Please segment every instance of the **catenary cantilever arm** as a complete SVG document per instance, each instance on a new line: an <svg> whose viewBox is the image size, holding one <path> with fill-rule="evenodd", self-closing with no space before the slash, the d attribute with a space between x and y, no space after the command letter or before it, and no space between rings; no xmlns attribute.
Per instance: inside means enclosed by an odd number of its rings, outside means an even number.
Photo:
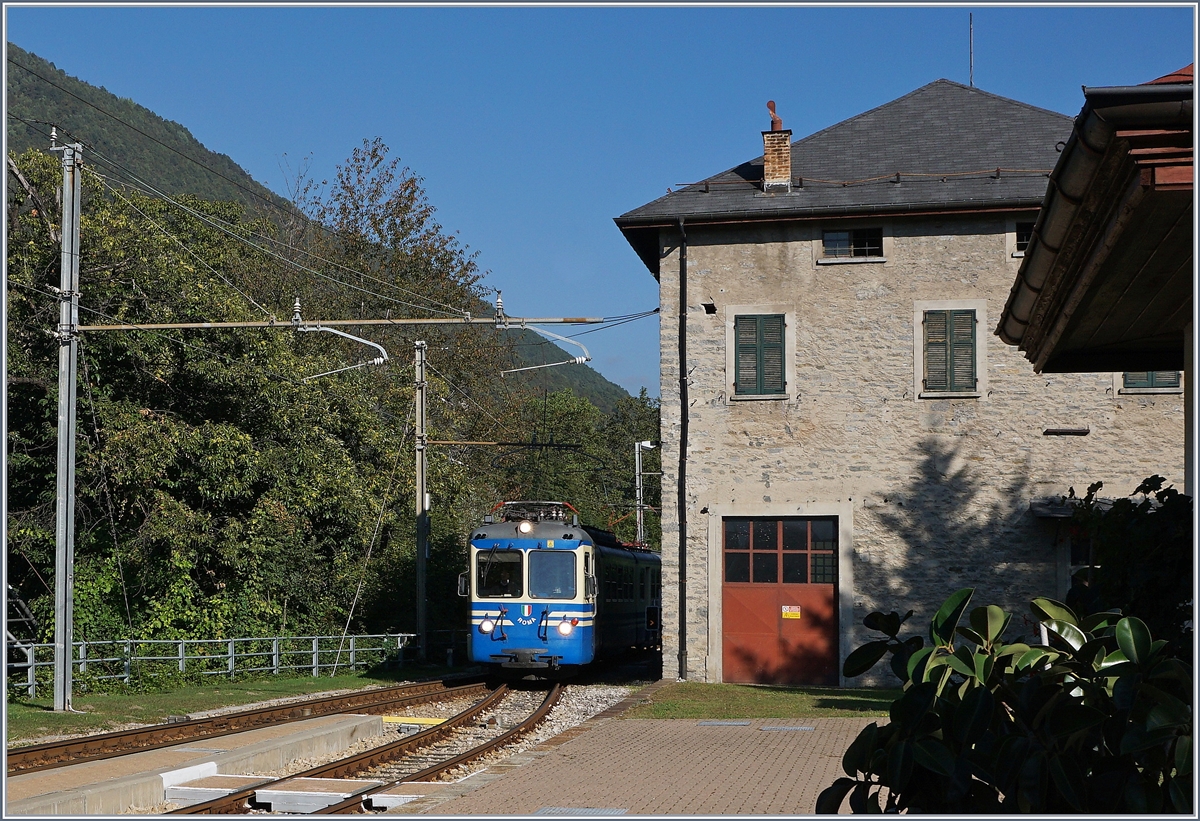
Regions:
<svg viewBox="0 0 1200 821"><path fill-rule="evenodd" d="M369 340L332 328L320 325L313 326L297 326L297 330L301 332L308 332L321 331L330 333L374 347L380 352L381 356L373 359L330 371L302 378L303 383L320 377L334 374L353 369L370 365L381 365L388 361L388 354L382 346Z"/></svg>
<svg viewBox="0 0 1200 821"><path fill-rule="evenodd" d="M532 330L536 332L570 344L576 345L581 348L583 352L583 356L577 357L559 362L527 367L511 369L501 371L501 375L505 375L510 373L550 367L567 364L583 364L591 359L590 354L585 346L577 341L537 327L527 326Z"/></svg>

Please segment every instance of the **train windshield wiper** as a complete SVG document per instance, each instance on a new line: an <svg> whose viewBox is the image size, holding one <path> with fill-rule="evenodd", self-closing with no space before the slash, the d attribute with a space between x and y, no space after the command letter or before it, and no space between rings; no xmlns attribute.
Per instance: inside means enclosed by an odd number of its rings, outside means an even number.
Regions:
<svg viewBox="0 0 1200 821"><path fill-rule="evenodd" d="M494 559L494 555L499 546L499 542L493 544L492 548L488 552L485 564L481 572L480 584L486 584L489 571Z"/></svg>

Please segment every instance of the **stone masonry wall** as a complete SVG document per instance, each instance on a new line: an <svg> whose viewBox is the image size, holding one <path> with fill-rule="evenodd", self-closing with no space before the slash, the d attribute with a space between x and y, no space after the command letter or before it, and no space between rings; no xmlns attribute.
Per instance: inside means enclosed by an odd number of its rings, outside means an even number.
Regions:
<svg viewBox="0 0 1200 821"><path fill-rule="evenodd" d="M839 613L843 652L868 640L860 621L872 609L916 611L910 625L922 631L946 594L966 585L977 588L975 603L999 603L1021 620L1033 595L1063 596L1068 585L1066 553L1052 520L1038 520L1029 511L1030 500L1064 495L1071 486L1081 496L1092 481L1104 481L1104 495L1127 495L1145 477L1158 472L1180 488L1183 484L1183 399L1182 395L1122 395L1113 374L1035 374L1027 360L993 334L1020 262L1007 251L1004 216L893 219L884 226L886 263L819 264L821 225L688 227L688 342L689 394L687 613L688 679L720 681L720 589L709 589L709 560L719 561L721 544L710 545L707 508L753 510L758 506L852 503L854 544L841 546L852 566L851 612ZM986 345L986 393L977 399L915 399L914 302L928 300L986 300L986 321L977 326L977 345ZM662 361L664 675L674 674L679 647L677 477L680 420L678 381L678 236L665 232L660 286ZM789 400L728 400L726 321L732 322L731 306L786 304L794 317L785 348L796 373ZM1044 436L1045 428L1088 428L1087 436ZM883 683L879 676L849 684Z"/></svg>

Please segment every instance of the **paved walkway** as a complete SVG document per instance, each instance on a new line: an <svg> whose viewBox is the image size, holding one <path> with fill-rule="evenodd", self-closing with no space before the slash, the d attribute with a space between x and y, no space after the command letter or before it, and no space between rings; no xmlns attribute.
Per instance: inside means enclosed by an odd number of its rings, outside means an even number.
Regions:
<svg viewBox="0 0 1200 821"><path fill-rule="evenodd" d="M793 815L813 814L818 794L842 774L840 760L850 742L873 718L763 719L717 724L688 720L620 719L620 714L648 693L644 690L578 727L463 781L444 785L408 785L424 796L391 811L443 815L514 815L551 814L574 815L723 815L744 814Z"/></svg>

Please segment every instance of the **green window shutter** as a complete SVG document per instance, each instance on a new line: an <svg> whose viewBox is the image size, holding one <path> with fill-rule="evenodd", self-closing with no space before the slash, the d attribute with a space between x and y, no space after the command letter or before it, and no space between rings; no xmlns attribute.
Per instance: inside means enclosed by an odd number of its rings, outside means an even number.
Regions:
<svg viewBox="0 0 1200 821"><path fill-rule="evenodd" d="M950 311L952 330L950 368L950 391L974 391L977 385L975 369L975 336L976 322L974 310Z"/></svg>
<svg viewBox="0 0 1200 821"><path fill-rule="evenodd" d="M1128 388L1175 388L1180 386L1180 373L1176 371L1152 371L1150 372L1124 372L1123 377L1123 387Z"/></svg>
<svg viewBox="0 0 1200 821"><path fill-rule="evenodd" d="M784 393L786 386L784 371L784 315L743 315L735 317L734 335L735 339L734 368L735 395L777 394Z"/></svg>
<svg viewBox="0 0 1200 821"><path fill-rule="evenodd" d="M761 361L759 372L761 374L760 393L779 394L785 392L784 359L784 315L768 315L759 318L761 331L760 341Z"/></svg>
<svg viewBox="0 0 1200 821"><path fill-rule="evenodd" d="M949 340L948 335L949 311L927 311L924 315L925 352L924 361L924 387L926 391L949 391L948 363L949 359Z"/></svg>
<svg viewBox="0 0 1200 821"><path fill-rule="evenodd" d="M759 376L758 365L758 316L736 316L735 322L735 394L751 394L758 393Z"/></svg>
<svg viewBox="0 0 1200 821"><path fill-rule="evenodd" d="M930 392L967 392L977 390L977 379L975 363L976 325L975 310L937 310L924 312L924 390Z"/></svg>

